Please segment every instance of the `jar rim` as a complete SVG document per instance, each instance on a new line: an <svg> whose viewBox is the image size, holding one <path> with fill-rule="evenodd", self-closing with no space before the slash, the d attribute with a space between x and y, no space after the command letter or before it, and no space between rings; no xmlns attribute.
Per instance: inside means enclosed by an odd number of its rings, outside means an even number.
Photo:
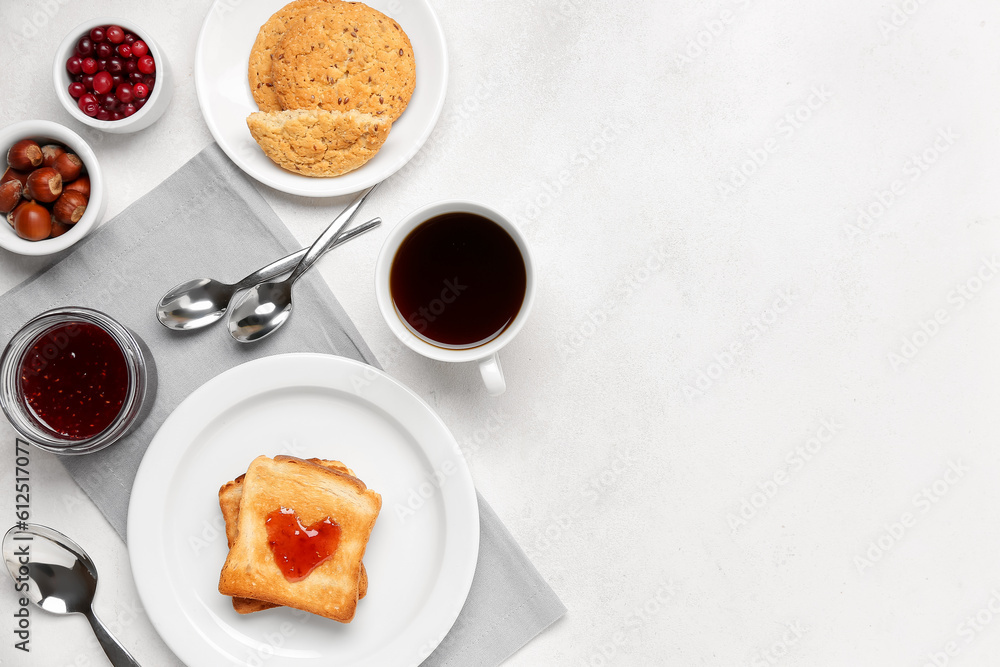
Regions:
<svg viewBox="0 0 1000 667"><path fill-rule="evenodd" d="M114 443L130 431L139 416L146 393L148 377L146 356L138 339L125 327L112 317L100 311L83 307L61 307L44 312L32 318L15 333L0 356L0 407L15 430L24 438L41 449L60 454L84 454L100 450ZM35 343L56 327L73 322L91 323L104 331L113 339L123 355L128 373L128 386L125 401L113 421L99 433L84 439L61 438L48 429L43 429L29 409L23 395L20 379L20 369L26 354Z"/></svg>

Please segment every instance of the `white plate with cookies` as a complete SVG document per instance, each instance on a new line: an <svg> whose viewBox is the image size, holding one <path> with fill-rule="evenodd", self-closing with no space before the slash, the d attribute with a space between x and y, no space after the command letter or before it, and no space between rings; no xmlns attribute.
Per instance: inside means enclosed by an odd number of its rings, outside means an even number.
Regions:
<svg viewBox="0 0 1000 667"><path fill-rule="evenodd" d="M168 646L188 666L260 665L297 667L419 665L445 637L465 603L478 560L479 522L477 495L463 455L444 423L416 394L384 373L356 361L322 354L287 354L257 359L220 374L189 395L164 422L144 455L131 494L127 535L132 572L148 617ZM270 532L286 519L307 545L292 552L311 557L304 569L282 547L289 534ZM339 541L324 552L313 543L335 524Z"/></svg>
<svg viewBox="0 0 1000 667"><path fill-rule="evenodd" d="M224 152L247 174L270 187L296 196L325 197L354 193L382 181L401 169L420 149L430 135L444 105L448 74L447 50L441 26L428 0L370 0L364 4L337 0L216 0L206 17L197 43L194 72L199 104L210 131Z"/></svg>

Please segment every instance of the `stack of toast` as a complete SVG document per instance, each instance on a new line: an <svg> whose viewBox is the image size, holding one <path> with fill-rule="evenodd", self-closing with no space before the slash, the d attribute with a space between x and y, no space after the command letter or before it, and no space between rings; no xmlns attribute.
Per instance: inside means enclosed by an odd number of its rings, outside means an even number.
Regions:
<svg viewBox="0 0 1000 667"><path fill-rule="evenodd" d="M246 118L251 134L270 159L283 168L306 176L332 177L357 169L371 159L386 141L393 122L403 113L415 89L416 72L413 51L409 38L396 21L362 3L337 0L295 0L276 12L261 28L250 54L248 73L249 86L260 111Z"/></svg>
<svg viewBox="0 0 1000 667"><path fill-rule="evenodd" d="M280 455L273 458L258 456L250 465L246 473L222 486L218 494L230 550L220 576L219 592L232 597L234 609L242 615L279 606L288 606L347 623L354 617L358 600L366 595L369 580L362 561L368 541L381 507L381 495L369 489L341 462L317 459L306 460ZM271 541L269 522L278 511L298 521L293 538L309 547L310 536L315 537L317 526L336 527L338 537L329 553L310 553L310 569L291 578L283 564L283 544Z"/></svg>

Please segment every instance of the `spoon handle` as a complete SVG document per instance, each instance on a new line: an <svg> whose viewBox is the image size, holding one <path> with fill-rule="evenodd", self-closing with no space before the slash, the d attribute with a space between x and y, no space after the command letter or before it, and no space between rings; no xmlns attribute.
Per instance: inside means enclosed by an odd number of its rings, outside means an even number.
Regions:
<svg viewBox="0 0 1000 667"><path fill-rule="evenodd" d="M92 607L84 614L89 621L98 640L111 663L115 667L140 667L139 663L135 660L125 647L115 638L95 614Z"/></svg>
<svg viewBox="0 0 1000 667"><path fill-rule="evenodd" d="M353 219L360 207L371 193L380 185L376 184L363 191L351 202L310 247L306 254L295 268L290 276L286 279L289 285L293 283L319 259L338 239L342 232Z"/></svg>
<svg viewBox="0 0 1000 667"><path fill-rule="evenodd" d="M271 281L292 270L308 252L308 248L303 248L272 263L247 276L233 286L235 292L240 291L261 283ZM375 218L343 233L336 240L327 250L328 251L350 241L359 236L381 225L381 218Z"/></svg>

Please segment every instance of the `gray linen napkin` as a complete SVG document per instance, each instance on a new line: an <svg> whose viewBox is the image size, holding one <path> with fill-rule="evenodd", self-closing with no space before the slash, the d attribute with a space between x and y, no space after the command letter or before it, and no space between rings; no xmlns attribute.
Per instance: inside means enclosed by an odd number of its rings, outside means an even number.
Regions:
<svg viewBox="0 0 1000 667"><path fill-rule="evenodd" d="M120 535L125 538L127 511L133 480L146 448L162 422L189 393L214 376L247 360L288 352L332 353L378 366L377 360L317 272L306 276L296 287L296 315L275 335L252 345L238 345L218 325L187 333L166 331L155 319L153 307L167 289L185 280L204 275L235 282L249 272L297 248L296 242L249 180L231 163L218 146L213 143L161 184L69 251L63 259L0 297L0 333L5 341L32 316L58 306L85 306L104 311L138 333L152 350L159 378L156 399L149 417L132 435L109 448L91 455L61 458L63 464ZM478 566L467 602L453 629L424 665L498 665L566 611L485 501L480 497L481 536Z"/></svg>

